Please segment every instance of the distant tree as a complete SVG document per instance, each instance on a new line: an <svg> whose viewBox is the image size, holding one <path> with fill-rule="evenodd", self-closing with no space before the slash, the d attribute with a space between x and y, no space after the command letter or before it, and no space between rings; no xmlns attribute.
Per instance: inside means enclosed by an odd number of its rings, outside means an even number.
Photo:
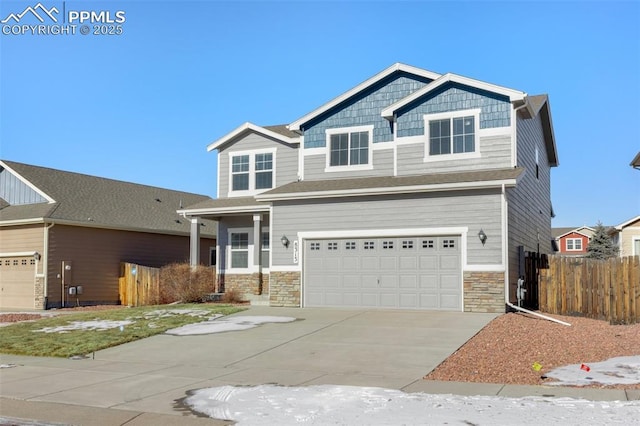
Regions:
<svg viewBox="0 0 640 426"><path fill-rule="evenodd" d="M605 228L600 221L598 222L593 236L587 247L587 257L597 259L607 259L618 255L618 247L614 245Z"/></svg>

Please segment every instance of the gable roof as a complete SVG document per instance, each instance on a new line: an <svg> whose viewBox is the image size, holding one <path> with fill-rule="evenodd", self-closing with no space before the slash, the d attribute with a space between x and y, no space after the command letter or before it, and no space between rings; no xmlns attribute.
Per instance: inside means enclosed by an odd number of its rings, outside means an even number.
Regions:
<svg viewBox="0 0 640 426"><path fill-rule="evenodd" d="M254 124L250 122L246 122L235 129L207 146L207 151L211 151L219 148L226 144L253 132L284 143L291 144L300 144L300 138L298 134L289 130L286 125L260 126Z"/></svg>
<svg viewBox="0 0 640 426"><path fill-rule="evenodd" d="M555 239L559 239L574 233L582 235L589 238L595 233L595 229L587 226L582 226L575 228L552 228L552 234Z"/></svg>
<svg viewBox="0 0 640 426"><path fill-rule="evenodd" d="M533 118L539 114L541 118L543 128L543 132L546 148L548 161L551 167L555 167L559 165L557 150L555 139L548 95L542 94L543 95L527 96L525 105L528 112L529 112Z"/></svg>
<svg viewBox="0 0 640 426"><path fill-rule="evenodd" d="M268 201L313 198L324 198L407 193L473 189L515 185L523 171L522 167L490 170L449 173L438 173L395 177L389 176L327 180L299 181L290 183L258 195L254 198L259 201Z"/></svg>
<svg viewBox="0 0 640 426"><path fill-rule="evenodd" d="M640 151L639 151L630 164L631 166L635 168L640 169Z"/></svg>
<svg viewBox="0 0 640 426"><path fill-rule="evenodd" d="M358 94L396 72L404 72L434 80L438 79L441 75L433 72L408 65L400 63L396 63L363 82L351 89L314 110L290 124L287 128L292 131L300 131L302 125L352 97Z"/></svg>
<svg viewBox="0 0 640 426"><path fill-rule="evenodd" d="M11 225L28 223L55 223L82 226L169 234L186 235L190 234L190 221L179 215L177 211L180 207L210 199L208 196L143 185L3 160L0 160L0 166L6 169L50 197L53 201L33 204L15 205L7 205L0 210L0 225ZM213 222L207 221L202 228L202 236L214 236L216 227Z"/></svg>
<svg viewBox="0 0 640 426"><path fill-rule="evenodd" d="M510 89L451 73L448 73L441 76L432 82L408 96L382 110L381 116L387 119L392 119L396 111L424 96L432 92L438 88L448 83L452 82L476 88L490 92L502 95L509 98L510 102L525 100L526 93Z"/></svg>
<svg viewBox="0 0 640 426"><path fill-rule="evenodd" d="M614 227L616 229L614 230L620 231L624 228L634 223L635 222L640 221L640 215L639 215L635 217L618 225Z"/></svg>

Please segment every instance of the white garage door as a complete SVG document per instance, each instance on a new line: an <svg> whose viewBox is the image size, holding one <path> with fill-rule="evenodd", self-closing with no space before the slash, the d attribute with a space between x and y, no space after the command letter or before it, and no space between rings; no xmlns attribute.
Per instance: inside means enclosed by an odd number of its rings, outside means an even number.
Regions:
<svg viewBox="0 0 640 426"><path fill-rule="evenodd" d="M35 268L33 256L27 257L14 257L4 258L0 257L0 308L9 308L30 309L34 309L34 298Z"/></svg>
<svg viewBox="0 0 640 426"><path fill-rule="evenodd" d="M460 236L439 236L435 237L418 237L306 240L304 247L304 306L407 308L405 309L461 310L462 293Z"/></svg>

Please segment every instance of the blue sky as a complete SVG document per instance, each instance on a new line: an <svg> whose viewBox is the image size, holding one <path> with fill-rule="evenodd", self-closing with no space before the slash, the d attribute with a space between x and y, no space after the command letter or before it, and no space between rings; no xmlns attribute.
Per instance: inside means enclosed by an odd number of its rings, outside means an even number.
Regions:
<svg viewBox="0 0 640 426"><path fill-rule="evenodd" d="M440 73L451 72L533 94L549 93L561 165L552 171L552 199L556 215L552 226L577 226L599 222L616 225L640 214L640 172L628 166L640 149L640 136L633 126L640 124L640 2L426 2L320 2L56 1L40 0L45 7L69 11L125 11L121 35L80 35L54 35L0 35L0 158L54 168L215 196L216 186L216 154L206 152L206 145L248 120L259 125L288 124L397 61ZM38 1L1 1L0 19L36 5ZM27 16L21 23L39 23Z"/></svg>

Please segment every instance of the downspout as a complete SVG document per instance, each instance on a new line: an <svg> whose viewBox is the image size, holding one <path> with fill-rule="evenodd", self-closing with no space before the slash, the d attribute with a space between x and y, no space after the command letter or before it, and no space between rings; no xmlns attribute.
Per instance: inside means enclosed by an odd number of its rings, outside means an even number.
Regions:
<svg viewBox="0 0 640 426"><path fill-rule="evenodd" d="M504 235L504 247L505 249L503 262L505 266L505 286L504 290L505 298L505 305L514 310L526 313L554 322L567 326L571 326L571 324L521 307L512 304L509 300L509 275L508 234L507 230L508 226L508 204L506 196L506 189L504 184L502 184L502 201L505 208L503 217ZM516 152L514 168L517 166L517 111L527 105L525 100L524 104L514 109L513 126L514 129L513 134L514 148Z"/></svg>
<svg viewBox="0 0 640 426"><path fill-rule="evenodd" d="M47 309L48 301L48 278L49 278L48 274L49 252L49 232L51 228L56 224L52 222L50 225L45 227L44 238L43 268L44 282L45 309Z"/></svg>

